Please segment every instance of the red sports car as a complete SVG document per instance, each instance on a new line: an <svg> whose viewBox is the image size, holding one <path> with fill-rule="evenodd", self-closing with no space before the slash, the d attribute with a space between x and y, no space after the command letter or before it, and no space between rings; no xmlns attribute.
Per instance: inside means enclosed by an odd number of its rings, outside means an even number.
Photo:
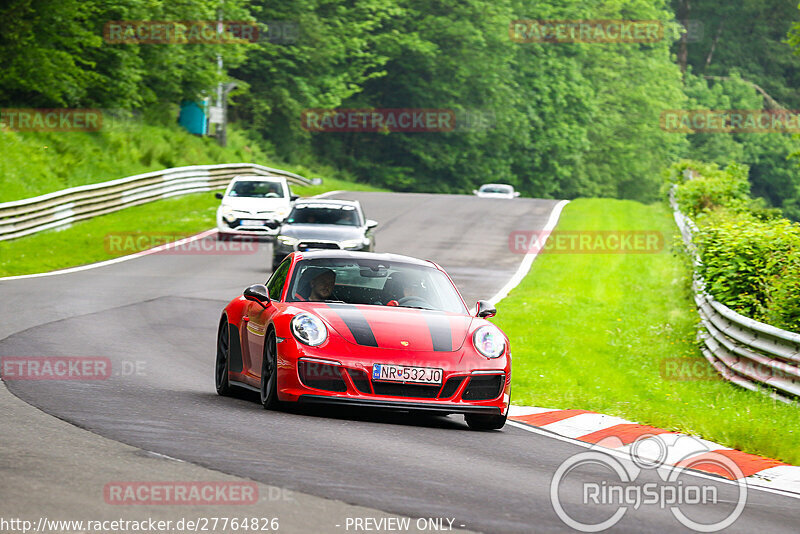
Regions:
<svg viewBox="0 0 800 534"><path fill-rule="evenodd" d="M252 285L225 307L219 325L215 372L216 390L221 395L229 394L234 386L259 391L264 408L272 408L283 402L316 403L462 414L471 429L499 429L505 424L509 405L511 357L506 334L485 319L496 313L488 302L478 301L476 315L471 315L455 285L443 269L435 263L398 255L330 250L290 253L265 284Z"/></svg>

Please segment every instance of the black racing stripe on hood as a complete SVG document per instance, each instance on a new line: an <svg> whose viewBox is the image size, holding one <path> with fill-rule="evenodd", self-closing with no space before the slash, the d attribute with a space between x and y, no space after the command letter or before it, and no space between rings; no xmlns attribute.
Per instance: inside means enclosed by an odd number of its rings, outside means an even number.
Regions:
<svg viewBox="0 0 800 534"><path fill-rule="evenodd" d="M329 305L344 322L352 334L357 344L367 346L378 347L378 345L372 329L363 313L353 305L343 304Z"/></svg>
<svg viewBox="0 0 800 534"><path fill-rule="evenodd" d="M451 352L454 350L452 346L452 331L449 319L446 315L436 313L422 312L429 329L434 351Z"/></svg>

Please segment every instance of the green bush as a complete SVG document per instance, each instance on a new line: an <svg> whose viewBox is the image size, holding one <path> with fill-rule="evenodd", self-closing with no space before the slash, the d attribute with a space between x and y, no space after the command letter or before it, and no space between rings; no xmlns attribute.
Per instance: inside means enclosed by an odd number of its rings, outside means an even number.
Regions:
<svg viewBox="0 0 800 534"><path fill-rule="evenodd" d="M707 290L719 301L746 316L782 328L800 331L800 260L800 225L784 219L764 221L749 215L720 211L717 215L705 218L698 227L695 239L701 258L699 272L706 282Z"/></svg>
<svg viewBox="0 0 800 534"><path fill-rule="evenodd" d="M800 331L800 224L781 218L779 211L751 198L748 193L747 166L732 164L721 171L717 166L693 162L682 162L673 166L667 176L667 183L678 184L676 197L682 211L693 218L698 227L695 238L701 261L698 271L705 281L707 291L723 304L746 316L787 330ZM683 174L684 169L692 169L694 178L688 180Z"/></svg>
<svg viewBox="0 0 800 534"><path fill-rule="evenodd" d="M736 211L746 211L751 202L747 166L733 163L722 170L715 164L699 164L695 162L683 162L676 167L675 182L680 183L677 193L677 200L684 213L692 217L724 207ZM684 169L690 170L694 178L688 179L683 174Z"/></svg>

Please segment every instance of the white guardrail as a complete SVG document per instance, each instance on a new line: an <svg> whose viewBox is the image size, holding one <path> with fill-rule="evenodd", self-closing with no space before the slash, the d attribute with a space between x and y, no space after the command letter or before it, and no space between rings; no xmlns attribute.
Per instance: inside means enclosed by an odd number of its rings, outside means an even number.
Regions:
<svg viewBox="0 0 800 534"><path fill-rule="evenodd" d="M0 203L0 241L17 238L46 230L70 225L75 222L120 210L129 207L170 197L225 188L233 177L240 175L280 176L297 185L312 185L312 181L294 173L253 164L223 164L173 168L90 185L81 186L22 200Z"/></svg>
<svg viewBox="0 0 800 534"><path fill-rule="evenodd" d="M748 389L763 392L775 399L792 404L800 395L800 334L787 331L753 320L738 313L718 302L704 290L704 282L695 269L693 285L694 296L701 322L699 336L703 343L701 350L704 356L723 378ZM692 238L696 227L692 220L681 212L675 198L675 185L670 192L670 202L677 225L696 266L701 262Z"/></svg>

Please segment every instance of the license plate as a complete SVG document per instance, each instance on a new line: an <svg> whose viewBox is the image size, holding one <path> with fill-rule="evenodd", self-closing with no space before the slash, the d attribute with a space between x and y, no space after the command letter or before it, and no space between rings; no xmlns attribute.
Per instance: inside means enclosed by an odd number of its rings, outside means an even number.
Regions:
<svg viewBox="0 0 800 534"><path fill-rule="evenodd" d="M429 384L441 384L443 372L442 368L431 368L408 366L402 366L387 364L373 364L373 370L372 379L379 381L407 382Z"/></svg>
<svg viewBox="0 0 800 534"><path fill-rule="evenodd" d="M243 219L240 221L240 225L245 226L262 226L266 223L265 222L264 220L253 220Z"/></svg>

